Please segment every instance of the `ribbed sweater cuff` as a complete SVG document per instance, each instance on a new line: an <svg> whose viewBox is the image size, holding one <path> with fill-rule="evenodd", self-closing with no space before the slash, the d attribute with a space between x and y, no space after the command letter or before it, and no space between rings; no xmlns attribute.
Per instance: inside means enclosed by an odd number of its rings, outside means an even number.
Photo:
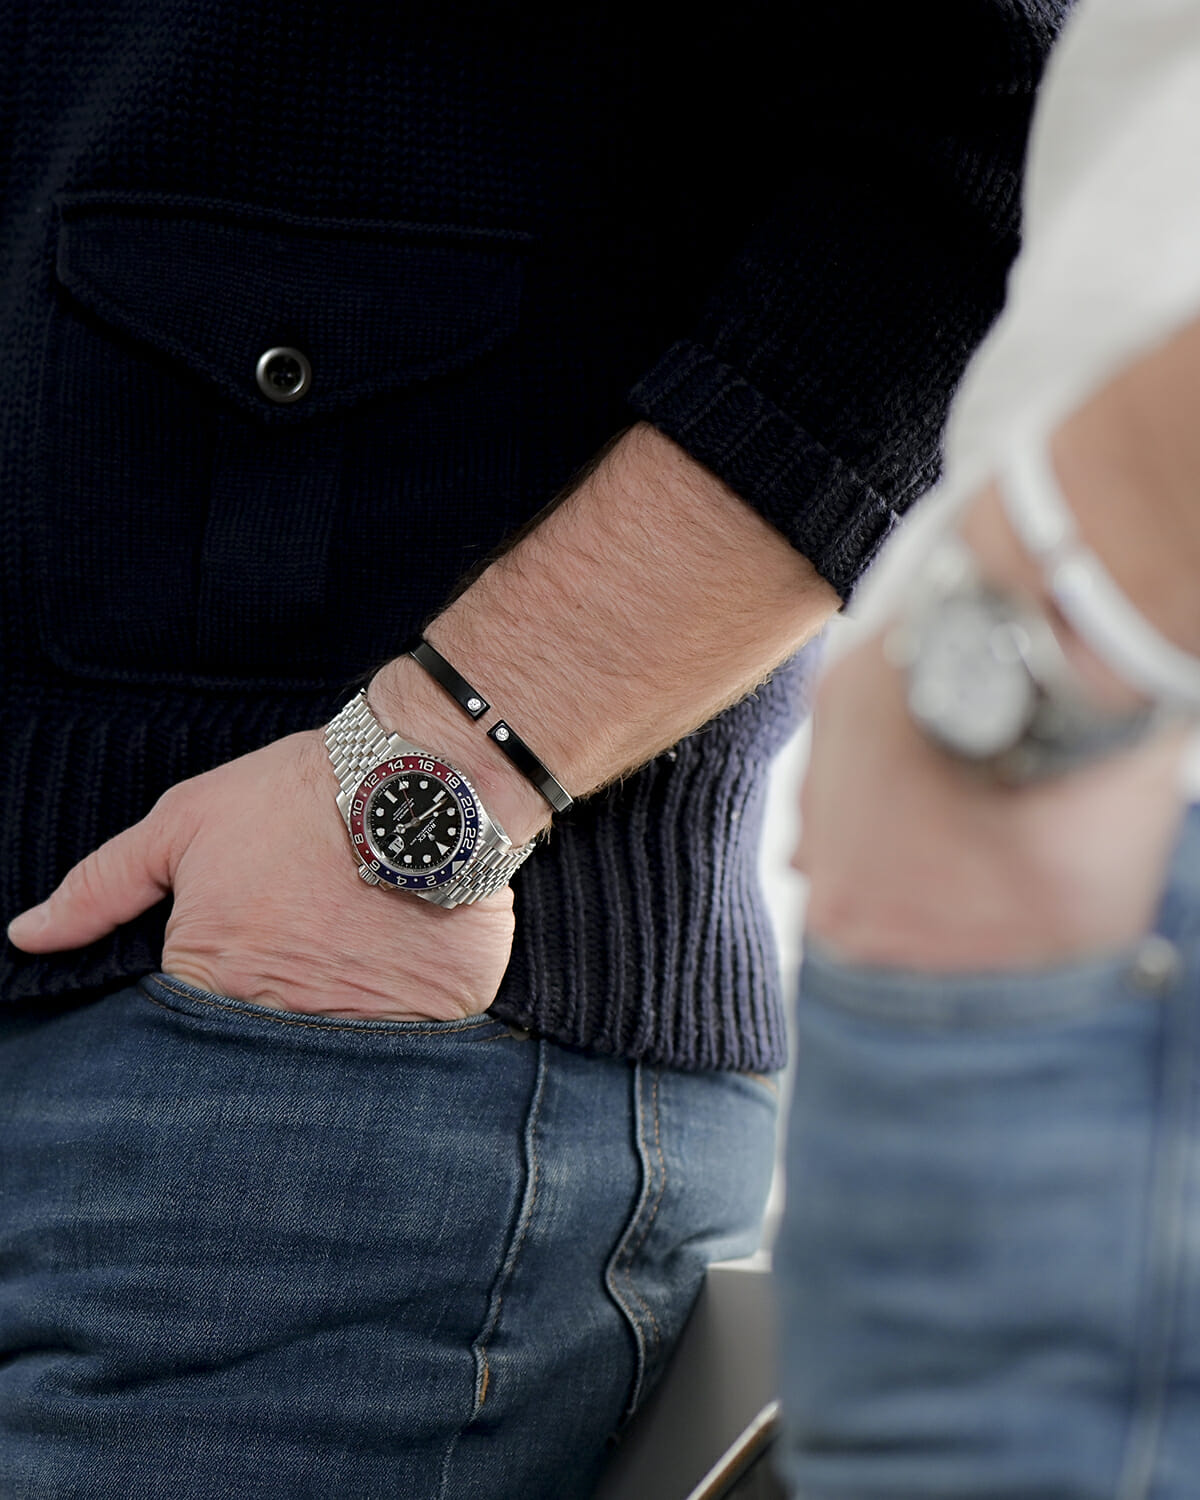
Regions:
<svg viewBox="0 0 1200 1500"><path fill-rule="evenodd" d="M712 730L685 742L621 786L572 812L571 836L560 835L523 867L515 883L518 932L511 965L492 1013L570 1046L688 1070L722 1069L771 1072L785 1065L786 1039L778 956L760 885L758 850L765 806L767 768L757 755L719 744Z"/></svg>
<svg viewBox="0 0 1200 1500"><path fill-rule="evenodd" d="M735 369L692 340L675 343L629 395L632 408L716 474L788 538L845 599L899 518L872 488Z"/></svg>

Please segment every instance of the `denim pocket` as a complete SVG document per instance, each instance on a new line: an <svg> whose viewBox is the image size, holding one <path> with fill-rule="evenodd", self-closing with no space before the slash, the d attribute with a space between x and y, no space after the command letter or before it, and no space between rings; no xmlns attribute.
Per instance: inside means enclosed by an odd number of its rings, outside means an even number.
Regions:
<svg viewBox="0 0 1200 1500"><path fill-rule="evenodd" d="M1083 958L1058 965L985 972L934 974L884 966L869 966L842 959L807 937L801 973L801 999L895 1026L970 1031L1058 1022L1102 1009L1137 992L1132 980L1140 945L1132 945L1111 954Z"/></svg>
<svg viewBox="0 0 1200 1500"><path fill-rule="evenodd" d="M288 1039L318 1043L324 1038L371 1044L441 1040L482 1041L511 1037L510 1027L487 1014L446 1020L423 1019L405 1020L357 1018L283 1010L207 991L162 971L144 978L140 987L147 1001L187 1018L204 1029L244 1035L248 1039Z"/></svg>
<svg viewBox="0 0 1200 1500"><path fill-rule="evenodd" d="M1151 986L1146 954L1173 955L1167 939L1150 937L1129 951L1045 968L980 975L924 975L843 963L810 945L796 1020L796 1069L787 1133L787 1194L774 1256L783 1332L782 1398L792 1414L788 1478L803 1495L906 1496L1115 1494L1139 1371L1167 1369L1147 1282L1171 1257L1151 1243L1174 1213L1168 1160L1188 1138L1178 1122L1163 1119L1165 1097L1194 1098L1187 1047L1177 1046L1181 982Z"/></svg>
<svg viewBox="0 0 1200 1500"><path fill-rule="evenodd" d="M773 1104L778 1105L781 1095L780 1078L779 1074L766 1074L748 1071L731 1074L731 1078L749 1085L753 1090L760 1094L764 1094Z"/></svg>

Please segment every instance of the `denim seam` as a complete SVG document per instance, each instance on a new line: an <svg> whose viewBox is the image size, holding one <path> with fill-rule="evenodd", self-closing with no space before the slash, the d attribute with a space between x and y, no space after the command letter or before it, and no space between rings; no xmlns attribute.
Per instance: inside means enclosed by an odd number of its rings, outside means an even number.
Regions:
<svg viewBox="0 0 1200 1500"><path fill-rule="evenodd" d="M538 1043L538 1063L523 1134L527 1175L516 1227L516 1238L504 1258L493 1289L492 1299L484 1326L471 1348L476 1370L472 1411L460 1429L454 1433L447 1445L443 1460L436 1500L448 1500L452 1462L463 1433L479 1415L488 1384L486 1350L486 1342L495 1332L503 1299L503 1289L509 1280L529 1228L538 1186L538 1161L535 1142L535 1128L539 1118L546 1072L547 1042Z"/></svg>
<svg viewBox="0 0 1200 1500"><path fill-rule="evenodd" d="M465 1021L460 1024L443 1024L431 1029L413 1029L408 1026L394 1025L364 1031L360 1026L320 1021L282 1012L278 1015L247 1010L245 1006L233 1000L227 1002L219 998L206 998L190 991L185 992L162 980L157 980L158 984L180 998L224 1012L234 1013L249 1019L258 1019L270 1024L293 1026L308 1030L325 1030L348 1031L361 1035L382 1034L406 1036L424 1036L449 1035L478 1028L481 1032L485 1028L477 1021ZM140 992L149 1002L171 1013L187 1014L152 994L143 985Z"/></svg>
<svg viewBox="0 0 1200 1500"><path fill-rule="evenodd" d="M659 1094L660 1074L656 1069L652 1089L652 1110L654 1122L654 1153L658 1162L658 1187L657 1194L636 1244L629 1247L625 1260L625 1278L630 1294L644 1310L653 1330L653 1341L656 1347L662 1340L662 1333L652 1308L637 1291L633 1282L633 1266L650 1233L665 1195L666 1179L666 1169L661 1140L661 1121L659 1109Z"/></svg>
<svg viewBox="0 0 1200 1500"><path fill-rule="evenodd" d="M659 1100L661 1073L656 1071L653 1093L655 1136L655 1153L658 1159L660 1176L659 1192L653 1209L637 1248L639 1252L648 1238L664 1198L667 1184L667 1172L665 1156L662 1144L661 1119ZM654 1329L656 1341L662 1343L662 1334L658 1322L648 1304L647 1311ZM630 1274L632 1277L632 1262L635 1257L631 1256L630 1267Z"/></svg>
<svg viewBox="0 0 1200 1500"><path fill-rule="evenodd" d="M537 1149L536 1130L539 1122L546 1068L546 1045L543 1041L539 1046L539 1065L524 1133L524 1151L526 1163L527 1183L519 1217L517 1235L505 1259L495 1288L493 1305L487 1321L474 1346L476 1369L475 1402L471 1419L479 1415L486 1397L490 1374L487 1356L487 1346L498 1326L507 1285L511 1282L515 1268L529 1231L540 1188L540 1160Z"/></svg>
<svg viewBox="0 0 1200 1500"><path fill-rule="evenodd" d="M1145 1299L1135 1358L1134 1396L1115 1500L1146 1500L1151 1493L1165 1413L1170 1370L1170 1345L1181 1288L1184 1229L1184 1189L1188 1171L1185 1127L1193 1112L1191 1100L1196 1079L1197 1010L1178 985L1171 1004L1164 1008L1161 1048L1165 1066L1146 1248Z"/></svg>
<svg viewBox="0 0 1200 1500"><path fill-rule="evenodd" d="M633 1282L633 1265L648 1237L665 1195L666 1169L661 1139L661 1122L659 1110L659 1072L655 1070L651 1096L654 1121L654 1150L658 1163L658 1180L657 1191L647 1213L647 1203L653 1188L654 1171L646 1136L641 1084L643 1073L640 1063L635 1069L634 1086L637 1093L638 1148L646 1179L638 1204L612 1258L605 1280L610 1293L625 1316L633 1333L637 1350L637 1369L628 1407L629 1414L636 1408L645 1379L650 1353L662 1343L662 1333L652 1308L638 1292ZM618 1283L623 1277L629 1298L642 1310L652 1329L652 1339L648 1339L643 1319L620 1289ZM631 1239L641 1225L636 1244Z"/></svg>

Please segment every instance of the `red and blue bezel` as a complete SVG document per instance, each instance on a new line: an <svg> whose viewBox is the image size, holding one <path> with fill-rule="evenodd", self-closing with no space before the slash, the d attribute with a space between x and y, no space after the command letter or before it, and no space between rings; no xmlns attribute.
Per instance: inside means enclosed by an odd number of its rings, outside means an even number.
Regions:
<svg viewBox="0 0 1200 1500"><path fill-rule="evenodd" d="M455 767L431 757L414 754L396 757L380 763L362 781L350 800L348 816L349 834L357 855L364 866L381 881L402 890L419 891L439 888L457 877L474 852L479 838L480 807L472 787ZM375 847L369 835L366 818L373 795L386 783L403 774L419 774L442 783L454 798L461 812L461 831L458 845L439 867L431 871L405 871L384 858Z"/></svg>

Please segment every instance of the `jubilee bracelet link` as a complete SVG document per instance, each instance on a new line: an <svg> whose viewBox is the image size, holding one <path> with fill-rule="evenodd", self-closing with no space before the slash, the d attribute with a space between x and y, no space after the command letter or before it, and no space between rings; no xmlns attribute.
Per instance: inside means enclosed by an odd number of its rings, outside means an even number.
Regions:
<svg viewBox="0 0 1200 1500"><path fill-rule="evenodd" d="M326 727L325 741L337 779L345 790L351 781L356 787L368 773L391 753L396 753L396 745L404 745L403 753L416 751L397 735L387 733L371 712L364 692L350 700Z"/></svg>

